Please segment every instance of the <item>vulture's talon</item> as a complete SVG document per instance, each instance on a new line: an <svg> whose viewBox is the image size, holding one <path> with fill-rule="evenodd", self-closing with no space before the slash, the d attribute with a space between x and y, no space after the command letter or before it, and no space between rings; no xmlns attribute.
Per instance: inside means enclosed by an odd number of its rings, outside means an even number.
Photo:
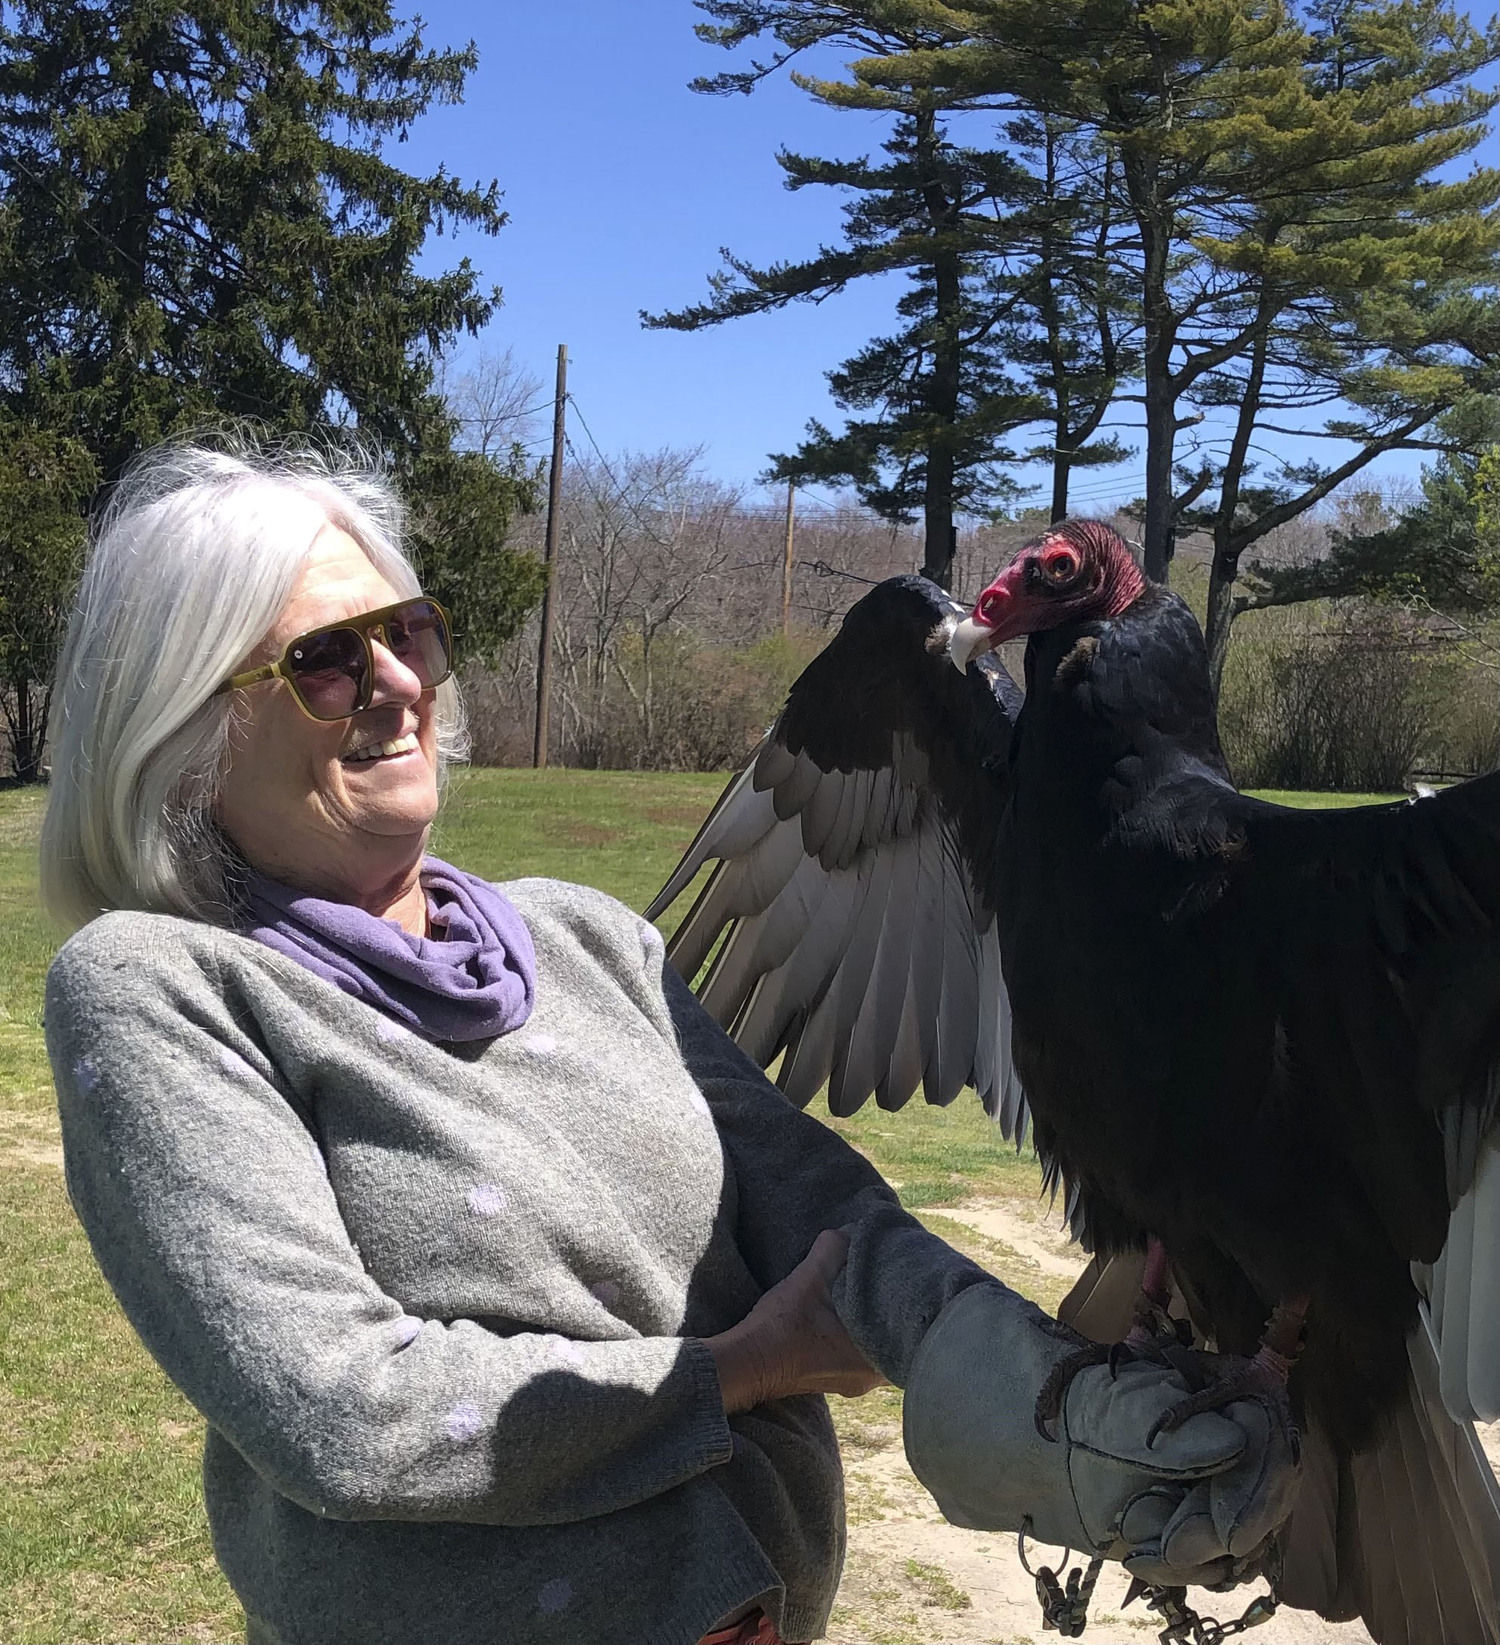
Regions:
<svg viewBox="0 0 1500 1645"><path fill-rule="evenodd" d="M1058 1436L1049 1430L1049 1425L1060 1418L1065 1397L1072 1380L1082 1370L1095 1366L1109 1364L1113 1373L1116 1351L1126 1349L1124 1344L1107 1345L1085 1342L1071 1353L1055 1362L1037 1395L1034 1410L1034 1422L1038 1434L1049 1443L1055 1443Z"/></svg>
<svg viewBox="0 0 1500 1645"><path fill-rule="evenodd" d="M1177 1369L1195 1393L1207 1380L1197 1368L1199 1356L1191 1347L1191 1328L1186 1322L1169 1320L1162 1314L1160 1331L1151 1332L1140 1315L1125 1340L1102 1345L1081 1339L1075 1351L1055 1363L1036 1398L1034 1421L1039 1435L1052 1443L1057 1437L1048 1427L1059 1419L1070 1381L1081 1371L1096 1365L1105 1365L1115 1380L1122 1366L1144 1361Z"/></svg>
<svg viewBox="0 0 1500 1645"><path fill-rule="evenodd" d="M1175 1431L1196 1415L1222 1410L1236 1401L1248 1398L1260 1398L1280 1407L1291 1425L1285 1371L1259 1354L1253 1359L1233 1359L1224 1364L1219 1375L1161 1414L1147 1433L1147 1447L1151 1448L1160 1433Z"/></svg>

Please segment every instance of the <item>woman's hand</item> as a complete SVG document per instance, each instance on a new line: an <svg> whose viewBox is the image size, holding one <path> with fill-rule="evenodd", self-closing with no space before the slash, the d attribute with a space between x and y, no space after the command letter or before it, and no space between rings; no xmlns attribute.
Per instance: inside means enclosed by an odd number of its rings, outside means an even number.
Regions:
<svg viewBox="0 0 1500 1645"><path fill-rule="evenodd" d="M836 1393L849 1397L861 1396L885 1381L854 1345L834 1310L828 1289L848 1259L849 1237L842 1230L821 1232L807 1256L787 1277L766 1293L739 1325L705 1341L717 1365L725 1413L735 1414L771 1399L806 1393Z"/></svg>

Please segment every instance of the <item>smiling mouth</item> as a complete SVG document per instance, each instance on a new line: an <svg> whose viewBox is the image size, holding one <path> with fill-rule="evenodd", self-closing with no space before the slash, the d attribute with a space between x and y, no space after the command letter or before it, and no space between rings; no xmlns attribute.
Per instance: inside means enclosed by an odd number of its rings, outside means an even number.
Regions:
<svg viewBox="0 0 1500 1645"><path fill-rule="evenodd" d="M409 733L400 737L365 746L341 756L342 763L367 763L416 751L420 747L416 733Z"/></svg>

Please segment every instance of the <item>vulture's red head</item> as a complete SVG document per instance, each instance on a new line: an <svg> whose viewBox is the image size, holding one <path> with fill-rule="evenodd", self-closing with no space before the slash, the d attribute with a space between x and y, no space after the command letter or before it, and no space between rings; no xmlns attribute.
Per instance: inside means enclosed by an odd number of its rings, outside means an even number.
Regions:
<svg viewBox="0 0 1500 1645"><path fill-rule="evenodd" d="M949 655L961 672L974 656L1021 635L1054 628L1069 622L1115 618L1145 590L1145 580L1125 542L1112 528L1097 520L1062 521L1022 548L1002 573L983 591L970 617L959 624L949 643Z"/></svg>

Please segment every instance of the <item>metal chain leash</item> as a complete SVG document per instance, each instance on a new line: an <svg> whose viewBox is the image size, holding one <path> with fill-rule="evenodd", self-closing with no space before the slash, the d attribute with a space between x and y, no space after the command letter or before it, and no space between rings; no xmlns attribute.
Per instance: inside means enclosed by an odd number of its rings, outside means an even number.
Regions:
<svg viewBox="0 0 1500 1645"><path fill-rule="evenodd" d="M1253 1599L1238 1618L1222 1624L1212 1616L1201 1616L1186 1603L1186 1587L1154 1587L1135 1579L1123 1604L1128 1605L1137 1597L1143 1597L1149 1609L1155 1610L1167 1625L1158 1635L1159 1645L1215 1645L1272 1619L1281 1603L1273 1585L1270 1591ZM1018 1535L1017 1554L1026 1573L1033 1578L1042 1612L1044 1631L1057 1631L1064 1640L1083 1636L1088 1621L1088 1608L1105 1558L1096 1554L1085 1569L1076 1565L1063 1580L1058 1573L1065 1568L1073 1550L1065 1548L1058 1571L1044 1564L1033 1570L1026 1556L1027 1520Z"/></svg>
<svg viewBox="0 0 1500 1645"><path fill-rule="evenodd" d="M1093 1556L1086 1570L1076 1566L1067 1574L1065 1587L1058 1573L1045 1564L1033 1571L1027 1560L1025 1549L1026 1533L1024 1527L1018 1535L1018 1553L1023 1569L1034 1579L1038 1599L1042 1609L1044 1630L1056 1630L1065 1639L1080 1638L1086 1629L1089 1605L1104 1561L1102 1556ZM1065 1568L1073 1550L1065 1548L1060 1565Z"/></svg>
<svg viewBox="0 0 1500 1645"><path fill-rule="evenodd" d="M1222 1624L1214 1617L1200 1616L1186 1604L1186 1589L1181 1587L1161 1588L1146 1587L1144 1594L1148 1607L1160 1615L1167 1625L1158 1635L1159 1645L1219 1645L1223 1641L1269 1620L1275 1615L1280 1603L1274 1588L1266 1594L1257 1596L1237 1619Z"/></svg>

